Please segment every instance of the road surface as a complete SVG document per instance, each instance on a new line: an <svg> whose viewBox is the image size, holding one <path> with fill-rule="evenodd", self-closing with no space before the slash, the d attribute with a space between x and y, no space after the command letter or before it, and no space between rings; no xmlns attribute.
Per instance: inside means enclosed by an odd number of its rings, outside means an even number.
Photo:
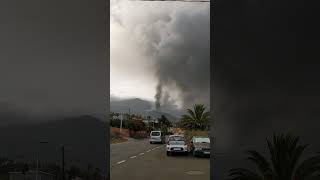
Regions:
<svg viewBox="0 0 320 180"><path fill-rule="evenodd" d="M176 180L180 179L187 180L210 180L210 158L195 158L190 155L188 156L169 156L169 158L166 154L165 145L159 144L149 144L148 140L140 140L138 141L131 141L119 144L112 144L110 154L111 176L111 180L126 180L130 179L149 180Z"/></svg>

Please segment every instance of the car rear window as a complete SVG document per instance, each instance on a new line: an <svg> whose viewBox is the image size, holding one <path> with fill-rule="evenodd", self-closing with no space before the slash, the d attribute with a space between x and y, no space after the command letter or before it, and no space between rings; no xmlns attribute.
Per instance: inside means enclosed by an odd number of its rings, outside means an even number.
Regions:
<svg viewBox="0 0 320 180"><path fill-rule="evenodd" d="M160 136L160 132L151 132L151 136Z"/></svg>
<svg viewBox="0 0 320 180"><path fill-rule="evenodd" d="M185 141L169 141L168 144L173 145L185 145Z"/></svg>
<svg viewBox="0 0 320 180"><path fill-rule="evenodd" d="M173 136L169 138L169 141L184 141L184 138L180 136Z"/></svg>
<svg viewBox="0 0 320 180"><path fill-rule="evenodd" d="M202 138L199 137L194 139L196 143L210 143L210 139L205 137L200 137Z"/></svg>

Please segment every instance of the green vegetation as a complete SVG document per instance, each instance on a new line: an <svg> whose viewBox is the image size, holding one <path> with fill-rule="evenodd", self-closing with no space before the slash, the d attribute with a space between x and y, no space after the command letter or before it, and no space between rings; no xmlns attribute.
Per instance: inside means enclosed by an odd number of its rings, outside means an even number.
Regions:
<svg viewBox="0 0 320 180"><path fill-rule="evenodd" d="M0 158L0 180L9 180L9 172L19 171L22 172L27 172L30 170L35 170L36 168L36 162L31 162L27 163L23 162L15 162L7 158ZM67 179L70 179L76 177L80 177L87 180L100 180L101 178L101 173L99 168L95 168L90 165L89 164L87 168L80 168L74 165L73 164L70 168L66 169L65 177L66 175ZM62 175L60 166L54 163L42 163L40 162L39 166L39 170L53 174L58 178L56 179L61 179Z"/></svg>
<svg viewBox="0 0 320 180"><path fill-rule="evenodd" d="M290 134L282 134L278 135L274 134L272 143L269 139L266 139L270 155L270 159L269 160L257 151L247 151L248 155L249 155L247 159L255 164L257 168L258 172L247 169L241 168L231 169L230 174L231 180L316 180L320 180L320 156L318 155L302 160L301 156L308 145L304 145L299 144L299 137L294 136Z"/></svg>
<svg viewBox="0 0 320 180"><path fill-rule="evenodd" d="M169 128L173 127L172 126L172 123L163 115L162 114L161 118L158 119L159 125L159 129L164 133L162 134L168 135L169 133Z"/></svg>
<svg viewBox="0 0 320 180"><path fill-rule="evenodd" d="M190 142L193 136L209 136L208 131L194 130L187 130L184 132L184 136L187 142Z"/></svg>
<svg viewBox="0 0 320 180"><path fill-rule="evenodd" d="M143 131L150 132L154 130L160 130L164 132L165 134L169 134L169 129L173 126L171 122L163 115L159 118L158 117L158 122L153 122L150 116L144 117L138 114L130 114L125 114L123 115L122 128L123 128L135 131ZM121 125L120 115L121 114L112 112L110 115L110 126L119 128Z"/></svg>
<svg viewBox="0 0 320 180"><path fill-rule="evenodd" d="M131 114L129 117L129 114L124 114L122 124L122 128L124 128L136 131L142 131L147 130L147 125L142 121L144 120L141 115L139 115ZM110 116L110 125L111 127L115 127L119 128L121 124L120 115L119 113L111 113Z"/></svg>
<svg viewBox="0 0 320 180"><path fill-rule="evenodd" d="M200 104L195 104L193 110L189 109L187 109L188 114L183 115L179 123L181 128L188 130L208 130L209 128L210 111L206 111L206 110L205 106Z"/></svg>

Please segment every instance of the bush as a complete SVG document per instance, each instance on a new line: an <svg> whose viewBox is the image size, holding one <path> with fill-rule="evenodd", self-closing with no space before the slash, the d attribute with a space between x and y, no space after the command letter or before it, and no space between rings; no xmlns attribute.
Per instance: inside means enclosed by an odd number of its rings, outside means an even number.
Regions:
<svg viewBox="0 0 320 180"><path fill-rule="evenodd" d="M190 142L193 136L208 136L209 134L209 132L208 131L194 130L186 130L184 134L185 137L187 142Z"/></svg>
<svg viewBox="0 0 320 180"><path fill-rule="evenodd" d="M120 127L121 121L117 119L111 119L110 122L110 126L113 127Z"/></svg>
<svg viewBox="0 0 320 180"><path fill-rule="evenodd" d="M123 126L121 127L126 128L132 130L133 130L134 126L133 121L131 120L127 120L123 121Z"/></svg>
<svg viewBox="0 0 320 180"><path fill-rule="evenodd" d="M146 126L144 122L141 120L133 120L133 130L136 131L141 131L146 130Z"/></svg>

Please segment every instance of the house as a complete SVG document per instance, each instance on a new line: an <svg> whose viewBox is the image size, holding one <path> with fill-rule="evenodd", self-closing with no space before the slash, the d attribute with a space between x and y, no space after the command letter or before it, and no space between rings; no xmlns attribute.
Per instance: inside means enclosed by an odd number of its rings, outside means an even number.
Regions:
<svg viewBox="0 0 320 180"><path fill-rule="evenodd" d="M37 175L37 171L29 171L25 173L21 172L9 172L9 180L56 180L56 176L53 174L41 171L40 172L39 170Z"/></svg>

